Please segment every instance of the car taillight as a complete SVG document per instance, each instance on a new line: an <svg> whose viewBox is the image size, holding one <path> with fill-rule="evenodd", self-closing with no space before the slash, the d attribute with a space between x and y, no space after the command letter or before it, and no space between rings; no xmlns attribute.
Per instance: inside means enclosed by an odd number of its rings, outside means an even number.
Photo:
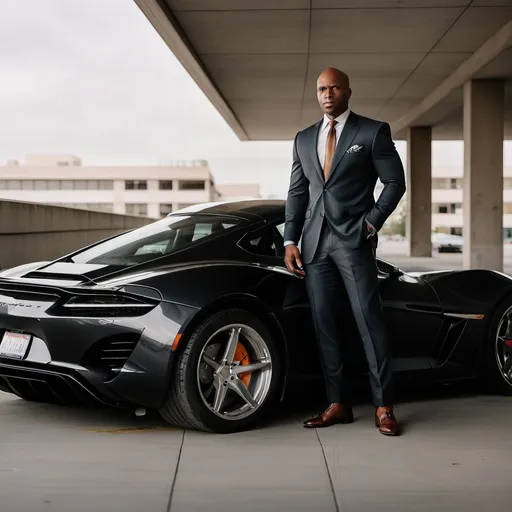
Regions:
<svg viewBox="0 0 512 512"><path fill-rule="evenodd" d="M148 299L141 300L135 297L119 295L101 295L77 295L57 304L48 310L47 313L60 316L101 317L140 316L147 313L157 305L159 301Z"/></svg>

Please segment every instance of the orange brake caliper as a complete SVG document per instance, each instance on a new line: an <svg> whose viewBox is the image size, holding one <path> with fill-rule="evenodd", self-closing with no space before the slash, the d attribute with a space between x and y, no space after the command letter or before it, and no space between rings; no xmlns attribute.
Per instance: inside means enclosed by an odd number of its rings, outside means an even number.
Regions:
<svg viewBox="0 0 512 512"><path fill-rule="evenodd" d="M234 361L240 361L240 366L245 366L250 364L250 359L248 354L245 348L241 342L238 342L236 350L234 357ZM247 373L242 373L238 375L239 378L247 388L249 384L251 379L251 373L249 372Z"/></svg>

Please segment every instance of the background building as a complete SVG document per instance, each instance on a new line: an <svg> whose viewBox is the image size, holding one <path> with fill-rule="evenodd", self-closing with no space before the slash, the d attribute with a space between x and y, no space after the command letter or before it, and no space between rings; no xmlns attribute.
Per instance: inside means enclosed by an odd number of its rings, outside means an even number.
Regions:
<svg viewBox="0 0 512 512"><path fill-rule="evenodd" d="M232 184L216 185L206 160L176 161L160 166L83 166L80 158L72 155L27 155L24 166L15 160L9 160L6 166L0 167L0 198L89 209L121 214L147 216L153 218L159 218L171 212L194 204L222 200L260 197L259 184Z"/></svg>
<svg viewBox="0 0 512 512"><path fill-rule="evenodd" d="M437 167L432 169L432 231L457 235L463 235L464 230L463 219L463 167ZM503 181L503 238L512 238L512 167L505 167ZM407 191L404 197L393 214L389 218L383 227L383 232L393 232L393 224L399 221L401 217L405 215L407 196ZM382 191L383 186L378 180L375 191L376 199Z"/></svg>
<svg viewBox="0 0 512 512"><path fill-rule="evenodd" d="M463 216L463 168L433 168L432 185L432 230L435 231L459 235L464 235ZM503 186L503 234L504 238L508 238L512 237L512 167L504 167Z"/></svg>

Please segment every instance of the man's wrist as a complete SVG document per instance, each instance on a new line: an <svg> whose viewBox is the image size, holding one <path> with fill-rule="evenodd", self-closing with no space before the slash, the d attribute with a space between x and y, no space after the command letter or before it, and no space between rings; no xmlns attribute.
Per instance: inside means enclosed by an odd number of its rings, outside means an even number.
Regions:
<svg viewBox="0 0 512 512"><path fill-rule="evenodd" d="M284 242L284 246L291 245L295 245L297 244L293 241L288 240Z"/></svg>

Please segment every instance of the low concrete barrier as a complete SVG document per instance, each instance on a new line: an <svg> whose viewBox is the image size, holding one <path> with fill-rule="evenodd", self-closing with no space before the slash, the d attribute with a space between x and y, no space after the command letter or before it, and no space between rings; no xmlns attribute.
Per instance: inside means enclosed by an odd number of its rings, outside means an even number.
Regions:
<svg viewBox="0 0 512 512"><path fill-rule="evenodd" d="M154 219L84 210L55 206L6 200L0 200L0 269L10 268L18 265L35 261L51 260L85 246L126 231L154 222Z"/></svg>

